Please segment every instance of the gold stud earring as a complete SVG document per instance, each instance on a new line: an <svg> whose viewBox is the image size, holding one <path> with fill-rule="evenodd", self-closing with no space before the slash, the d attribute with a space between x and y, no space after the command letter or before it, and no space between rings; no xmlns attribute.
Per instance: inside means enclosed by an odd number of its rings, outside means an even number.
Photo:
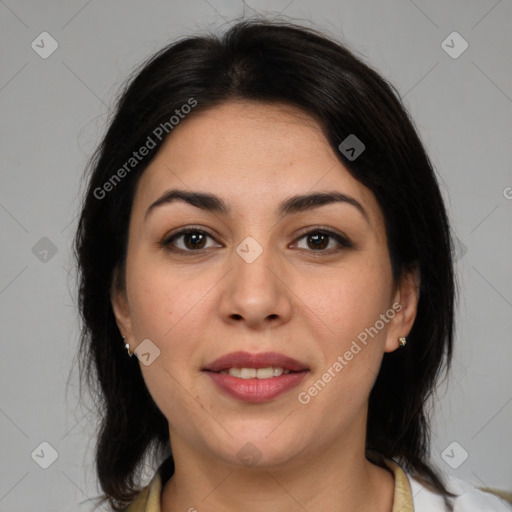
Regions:
<svg viewBox="0 0 512 512"><path fill-rule="evenodd" d="M399 343L401 347L404 347L406 345L407 341L405 337L400 337L399 339Z"/></svg>
<svg viewBox="0 0 512 512"><path fill-rule="evenodd" d="M125 343L125 349L126 349L129 356L131 357L133 356L133 352L130 352L130 347L129 343ZM123 340L123 343L125 340L125 336L122 336Z"/></svg>

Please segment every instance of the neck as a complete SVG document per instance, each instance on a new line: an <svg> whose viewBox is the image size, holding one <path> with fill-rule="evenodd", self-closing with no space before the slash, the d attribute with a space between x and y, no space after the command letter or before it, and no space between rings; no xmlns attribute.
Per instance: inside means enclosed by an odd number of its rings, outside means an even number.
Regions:
<svg viewBox="0 0 512 512"><path fill-rule="evenodd" d="M358 511L391 512L393 504L394 482L392 472L371 463L366 459L364 449L364 435L359 443L348 443L341 439L324 446L321 450L316 450L314 456L310 453L303 453L278 465L255 466L250 468L199 455L174 431L171 437L174 441L172 447L176 470L172 478L165 484L162 496L162 512L189 511L214 512L231 512L241 510L245 512L260 512L264 510L296 512L327 512Z"/></svg>

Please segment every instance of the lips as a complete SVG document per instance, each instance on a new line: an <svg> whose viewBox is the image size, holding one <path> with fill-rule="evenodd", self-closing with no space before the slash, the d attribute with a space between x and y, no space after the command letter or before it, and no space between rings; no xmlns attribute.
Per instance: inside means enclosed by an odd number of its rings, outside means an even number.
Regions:
<svg viewBox="0 0 512 512"><path fill-rule="evenodd" d="M276 352L269 352L253 354L242 351L238 351L227 354L215 360L207 365L203 370L213 372L218 372L232 368L253 368L257 369L271 367L280 367L291 372L299 372L309 370L306 365L295 359Z"/></svg>
<svg viewBox="0 0 512 512"><path fill-rule="evenodd" d="M271 352L256 354L251 354L247 352L233 352L217 359L202 369L219 391L235 400L257 404L275 399L299 385L305 377L309 370L306 365L297 360L279 353ZM258 378L242 378L227 374L227 370L238 369L244 372L248 369L260 369L262 368L277 370L277 376L262 379Z"/></svg>

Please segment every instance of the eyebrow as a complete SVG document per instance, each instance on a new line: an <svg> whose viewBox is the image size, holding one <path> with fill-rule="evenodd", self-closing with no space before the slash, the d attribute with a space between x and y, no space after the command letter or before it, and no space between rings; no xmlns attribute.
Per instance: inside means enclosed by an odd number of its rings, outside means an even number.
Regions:
<svg viewBox="0 0 512 512"><path fill-rule="evenodd" d="M291 214L303 212L326 205L336 203L345 203L354 206L363 216L368 223L370 223L368 215L362 204L352 197L337 191L331 192L320 192L293 196L285 200L279 205L278 212L281 217ZM150 213L160 206L172 203L176 201L182 201L203 210L226 215L230 215L231 209L225 201L214 194L202 192L172 189L167 191L149 206L145 215L145 220Z"/></svg>

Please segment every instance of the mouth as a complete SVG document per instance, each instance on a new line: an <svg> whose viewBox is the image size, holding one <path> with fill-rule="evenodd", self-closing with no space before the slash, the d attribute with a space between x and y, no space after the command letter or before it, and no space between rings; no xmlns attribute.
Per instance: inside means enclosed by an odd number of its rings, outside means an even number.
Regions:
<svg viewBox="0 0 512 512"><path fill-rule="evenodd" d="M246 402L259 403L271 400L283 394L299 384L310 369L304 364L297 360L279 353L271 352L252 354L245 352L234 352L221 357L209 364L203 369L216 385L217 389L231 397Z"/></svg>
<svg viewBox="0 0 512 512"><path fill-rule="evenodd" d="M273 367L269 367L259 368L252 368L248 367L240 368L233 367L235 368L224 369L216 373L228 374L234 377L245 379L250 379L254 378L261 379L267 379L275 377L280 377L281 375L290 373L289 369L281 367Z"/></svg>

